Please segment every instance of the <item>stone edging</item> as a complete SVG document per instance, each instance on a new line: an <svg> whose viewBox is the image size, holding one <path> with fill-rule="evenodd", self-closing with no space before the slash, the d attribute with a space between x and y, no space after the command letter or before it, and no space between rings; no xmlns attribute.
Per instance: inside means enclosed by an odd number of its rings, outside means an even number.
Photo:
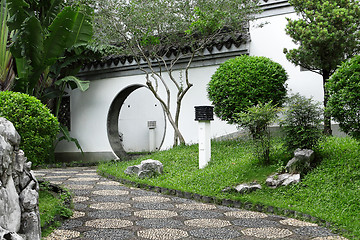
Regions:
<svg viewBox="0 0 360 240"><path fill-rule="evenodd" d="M201 202L206 203L212 203L225 206L230 207L240 208L253 211L266 213L275 214L298 219L311 222L316 223L327 228L330 228L337 233L349 233L349 231L344 229L339 229L335 224L319 218L301 212L278 207L270 206L266 206L262 204L256 204L249 202L244 202L235 200L227 199L223 199L215 197L204 196L199 194L161 187L140 183L117 177L107 173L98 170L98 174L102 176L121 183L125 185L129 185L138 188L151 191L160 193L166 195L171 195L184 198L190 199Z"/></svg>

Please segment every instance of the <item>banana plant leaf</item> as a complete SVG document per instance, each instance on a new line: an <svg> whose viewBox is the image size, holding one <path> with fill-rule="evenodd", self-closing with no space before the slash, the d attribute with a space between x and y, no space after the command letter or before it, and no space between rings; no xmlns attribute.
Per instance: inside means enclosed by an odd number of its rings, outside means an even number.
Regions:
<svg viewBox="0 0 360 240"><path fill-rule="evenodd" d="M30 16L27 10L30 6L25 0L7 0L9 12L11 17L10 18L8 22L9 29L12 30L20 29L22 24L25 20L27 18Z"/></svg>
<svg viewBox="0 0 360 240"><path fill-rule="evenodd" d="M5 83L9 81L9 74L12 70L10 66L12 60L12 56L10 52L7 47L8 42L9 30L7 26L8 15L8 11L5 0L1 0L0 5L0 58L0 81L2 85L2 89L0 90L3 90L5 86L3 86Z"/></svg>
<svg viewBox="0 0 360 240"><path fill-rule="evenodd" d="M51 65L55 63L60 57L62 57L66 49L68 49L76 45L83 44L87 44L90 39L91 41L92 33L92 25L89 21L89 16L85 16L79 9L75 9L71 7L65 7L62 12L57 15L53 22L49 27L49 36L45 39L44 46L45 51L44 58L47 62L47 65Z"/></svg>
<svg viewBox="0 0 360 240"><path fill-rule="evenodd" d="M58 139L58 143L59 142L63 140L65 140L69 142L74 142L76 146L81 152L83 155L83 151L77 139L70 136L70 133L67 127L60 124L60 131L62 134L62 136Z"/></svg>
<svg viewBox="0 0 360 240"><path fill-rule="evenodd" d="M82 91L86 91L89 88L90 82L88 81L81 80L74 76L68 76L56 81L55 84L55 85L59 86L65 83L66 84L67 84L73 89L78 88Z"/></svg>

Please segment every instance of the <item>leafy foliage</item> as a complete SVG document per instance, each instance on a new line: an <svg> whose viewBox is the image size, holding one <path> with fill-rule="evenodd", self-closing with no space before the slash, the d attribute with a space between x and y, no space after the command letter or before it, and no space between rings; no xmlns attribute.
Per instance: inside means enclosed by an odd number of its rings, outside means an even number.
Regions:
<svg viewBox="0 0 360 240"><path fill-rule="evenodd" d="M299 47L291 50L284 49L287 59L291 62L312 71L320 73L323 77L324 86L330 76L343 61L360 52L360 31L359 27L360 11L360 2L357 0L335 0L331 1L315 0L290 0L289 2L294 8L296 12L300 17L299 19L287 19L288 23L286 28L286 32ZM331 131L330 117L326 114L324 124L326 133L330 135ZM326 109L328 98L328 93L324 87L324 105Z"/></svg>
<svg viewBox="0 0 360 240"><path fill-rule="evenodd" d="M260 103L264 104L271 101L274 106L281 106L284 100L286 93L286 86L287 74L283 67L279 64L265 57L259 57L243 55L227 61L220 66L212 77L208 85L208 95L214 106L214 111L219 118L233 124L236 118L236 114L247 111L249 107L255 106Z"/></svg>
<svg viewBox="0 0 360 240"><path fill-rule="evenodd" d="M59 124L56 118L52 115L47 107L34 97L25 94L13 92L4 91L0 93L0 116L5 118L12 122L21 137L21 141L20 148L25 151L25 156L35 165L39 165L45 163L50 163L53 159L53 145L59 130Z"/></svg>
<svg viewBox="0 0 360 240"><path fill-rule="evenodd" d="M336 121L339 122L339 125L342 130L355 138L360 139L360 54L347 61L343 63L331 77L326 85L330 95L329 100L329 104L327 109Z"/></svg>
<svg viewBox="0 0 360 240"><path fill-rule="evenodd" d="M7 0L9 8L9 12L10 18L8 22L9 29L14 32L11 41L11 52L16 62L16 73L17 73L14 90L32 95L38 98L46 105L53 110L55 116L58 115L62 97L66 94L65 89L73 89L78 88L84 92L89 86L89 81L81 81L75 77L83 63L87 61L100 58L105 51L102 47L97 44L89 44L93 34L92 14L94 10L81 4L74 6L65 6L66 1L62 0L41 1L21 0ZM59 138L74 142L80 150L82 149L76 139L69 137L68 132L65 127L60 127L64 137Z"/></svg>
<svg viewBox="0 0 360 240"><path fill-rule="evenodd" d="M282 129L285 134L285 145L288 149L288 150L292 151L298 148L305 149L313 149L316 145L322 135L321 124L323 120L323 111L319 103L314 102L311 98L309 99L297 93L294 95L288 98L284 112L284 118L281 123Z"/></svg>
<svg viewBox="0 0 360 240"><path fill-rule="evenodd" d="M64 55L67 50L81 46L86 45L92 36L92 26L89 9L87 14L80 12L80 7L64 7L64 1L60 0L56 0L47 2L43 1L13 0L8 0L10 18L8 22L9 29L15 32L12 41L11 52L16 59L18 76L16 84L16 90L36 96L40 98L45 88L52 84L51 79L65 77L54 73L50 68L58 62Z"/></svg>
<svg viewBox="0 0 360 240"><path fill-rule="evenodd" d="M255 145L255 154L258 158L263 160L265 164L270 164L270 158L271 138L269 126L277 119L278 108L274 107L270 102L265 104L259 103L258 105L248 108L246 112L243 112L236 115L235 121L239 126L244 128L248 130L254 141Z"/></svg>

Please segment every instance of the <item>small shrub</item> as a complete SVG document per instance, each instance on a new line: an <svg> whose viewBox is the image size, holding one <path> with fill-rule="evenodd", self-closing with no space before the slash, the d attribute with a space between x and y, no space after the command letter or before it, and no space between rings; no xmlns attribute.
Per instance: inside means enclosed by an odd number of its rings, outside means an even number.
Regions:
<svg viewBox="0 0 360 240"><path fill-rule="evenodd" d="M335 121L339 122L339 125L342 131L357 139L360 139L360 67L360 55L358 55L348 61L343 63L331 77L326 85L330 96L328 102L328 108L326 109L334 119Z"/></svg>
<svg viewBox="0 0 360 240"><path fill-rule="evenodd" d="M269 127L277 118L278 109L271 104L271 103L261 104L261 103L256 106L248 108L246 112L243 112L236 115L235 120L238 125L248 130L255 143L255 153L258 158L263 160L265 164L270 164L270 159L269 157L270 153L270 145L271 139Z"/></svg>
<svg viewBox="0 0 360 240"><path fill-rule="evenodd" d="M283 67L279 64L265 57L259 57L243 55L227 61L220 66L212 77L208 85L208 96L214 106L214 112L219 118L234 124L234 114L246 111L250 107L255 106L260 103L267 103L271 101L273 105L281 106L286 95L286 87L285 83L287 79L287 74Z"/></svg>
<svg viewBox="0 0 360 240"><path fill-rule="evenodd" d="M20 148L25 151L25 156L35 165L39 165L45 163L49 163L53 158L53 144L59 131L59 124L56 118L52 115L47 107L34 97L21 93L4 91L6 92L0 92L0 116L7 119L13 123L21 138Z"/></svg>
<svg viewBox="0 0 360 240"><path fill-rule="evenodd" d="M311 149L315 146L322 135L321 124L323 120L323 111L320 106L320 103L314 102L310 97L310 99L300 95L301 94L296 94L287 99L287 105L284 112L284 118L281 123L281 127L285 134L285 145L288 150L292 151L298 148L305 149Z"/></svg>

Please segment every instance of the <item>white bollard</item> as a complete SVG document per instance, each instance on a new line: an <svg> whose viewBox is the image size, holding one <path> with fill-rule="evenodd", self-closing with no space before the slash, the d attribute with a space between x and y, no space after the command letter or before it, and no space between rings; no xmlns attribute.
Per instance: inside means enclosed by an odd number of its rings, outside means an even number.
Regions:
<svg viewBox="0 0 360 240"><path fill-rule="evenodd" d="M198 126L199 124L199 169L202 169L207 166L211 158L211 141L210 137L211 131L211 126L210 121L199 121Z"/></svg>
<svg viewBox="0 0 360 240"><path fill-rule="evenodd" d="M198 124L199 128L199 169L202 169L207 166L207 165L211 159L211 126L210 121L213 120L213 107L211 106L195 106L195 120L199 122Z"/></svg>

